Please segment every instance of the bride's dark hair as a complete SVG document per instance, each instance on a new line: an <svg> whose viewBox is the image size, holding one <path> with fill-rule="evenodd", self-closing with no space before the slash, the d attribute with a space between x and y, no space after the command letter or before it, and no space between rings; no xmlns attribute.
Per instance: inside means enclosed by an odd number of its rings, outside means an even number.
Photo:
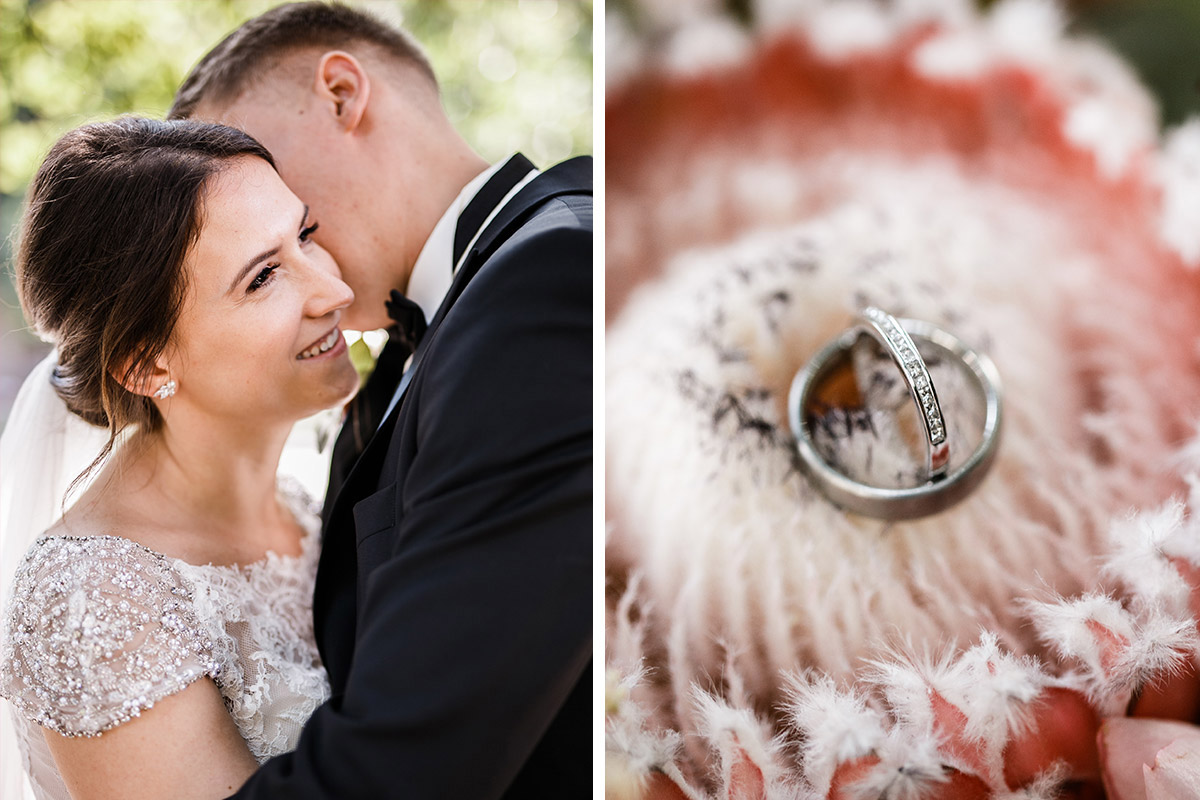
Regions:
<svg viewBox="0 0 1200 800"><path fill-rule="evenodd" d="M59 357L52 384L69 409L87 422L110 429L106 456L119 432L133 424L144 430L157 430L163 422L152 400L124 388L150 368L168 346L187 291L185 257L202 227L204 189L210 179L238 156L258 157L275 166L270 153L252 137L231 127L187 121L162 121L132 117L86 125L67 133L52 147L30 186L16 260L17 287L24 313L39 333L56 343Z"/></svg>

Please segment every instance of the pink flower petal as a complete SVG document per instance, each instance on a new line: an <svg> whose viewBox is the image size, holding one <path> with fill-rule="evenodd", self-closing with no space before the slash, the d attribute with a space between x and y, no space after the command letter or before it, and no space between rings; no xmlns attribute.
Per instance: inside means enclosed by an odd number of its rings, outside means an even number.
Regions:
<svg viewBox="0 0 1200 800"><path fill-rule="evenodd" d="M688 795L669 777L661 772L652 772L646 782L644 791L641 800L689 800Z"/></svg>
<svg viewBox="0 0 1200 800"><path fill-rule="evenodd" d="M1095 781L1099 771L1094 743L1099 723L1096 714L1082 694L1066 688L1052 687L1044 690L1035 701L1033 724L1026 729L1016 733L1004 749L1005 778L1009 788L1014 789L1030 784L1041 774L1059 762L1067 765L1067 777L1079 781Z"/></svg>
<svg viewBox="0 0 1200 800"><path fill-rule="evenodd" d="M1144 767L1154 766L1159 751L1174 743L1184 748L1200 750L1200 728L1181 722L1149 719L1111 718L1103 723L1098 736L1105 787L1111 800L1142 800L1148 797ZM1172 776L1179 774L1172 759ZM1158 797L1175 797L1172 795L1158 795Z"/></svg>
<svg viewBox="0 0 1200 800"><path fill-rule="evenodd" d="M766 796L765 778L761 769L748 754L738 743L735 735L733 739L733 749L727 793L728 800L763 800Z"/></svg>
<svg viewBox="0 0 1200 800"><path fill-rule="evenodd" d="M1200 742L1193 738L1176 740L1158 752L1153 769L1144 765L1144 776L1146 796L1149 800L1195 800L1200 798Z"/></svg>
<svg viewBox="0 0 1200 800"><path fill-rule="evenodd" d="M1178 673L1161 675L1143 688L1130 711L1130 716L1141 718L1151 718L1184 720L1195 719L1200 712L1200 678L1197 674L1194 666L1189 662L1182 665Z"/></svg>

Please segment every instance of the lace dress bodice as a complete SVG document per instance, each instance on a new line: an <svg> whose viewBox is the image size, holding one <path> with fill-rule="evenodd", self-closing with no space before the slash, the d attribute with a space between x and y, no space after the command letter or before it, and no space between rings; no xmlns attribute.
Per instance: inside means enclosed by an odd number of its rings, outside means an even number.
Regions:
<svg viewBox="0 0 1200 800"><path fill-rule="evenodd" d="M297 490L282 493L305 530L300 556L270 554L249 566L194 565L156 552L119 536L72 537L42 536L32 545L15 577L11 604L0 632L0 694L15 706L14 719L26 769L39 800L69 800L38 724L67 736L96 736L135 717L159 701L205 676L213 679L252 754L260 762L294 748L305 720L329 697L328 680L315 646L310 608L318 554L319 523L315 511Z"/></svg>

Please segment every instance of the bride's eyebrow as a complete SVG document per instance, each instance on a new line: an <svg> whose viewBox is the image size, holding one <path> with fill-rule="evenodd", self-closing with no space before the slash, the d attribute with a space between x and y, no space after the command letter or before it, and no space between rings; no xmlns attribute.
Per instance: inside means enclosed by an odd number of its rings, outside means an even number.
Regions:
<svg viewBox="0 0 1200 800"><path fill-rule="evenodd" d="M248 261L238 272L232 281L226 293L232 293L245 277L256 265L269 258L277 254L281 248L280 244L263 252L258 254ZM298 231L302 231L309 214L309 206L304 204L300 222L297 229Z"/></svg>

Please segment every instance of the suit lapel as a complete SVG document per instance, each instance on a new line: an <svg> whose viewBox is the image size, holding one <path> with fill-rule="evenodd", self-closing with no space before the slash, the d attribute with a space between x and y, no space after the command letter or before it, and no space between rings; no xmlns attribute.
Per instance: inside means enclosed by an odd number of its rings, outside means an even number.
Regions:
<svg viewBox="0 0 1200 800"><path fill-rule="evenodd" d="M524 155L517 153L504 163L475 195L462 211L457 222L453 244L451 265L456 265L473 236L480 230L491 213L517 184L536 168Z"/></svg>
<svg viewBox="0 0 1200 800"><path fill-rule="evenodd" d="M592 158L581 157L560 164L544 173L521 190L500 212L475 243L460 269L413 357L413 362L403 376L396 393L398 397L388 417L393 417L398 413L409 385L442 322L469 282L512 230L524 223L533 212L548 200L563 194L592 193ZM384 438L377 434L372 440L373 444Z"/></svg>
<svg viewBox="0 0 1200 800"><path fill-rule="evenodd" d="M522 189L499 213L475 243L460 272L464 272L475 263L485 262L499 245L505 241L513 227L522 224L546 201L560 195L569 194L592 193L593 181L592 157L579 157L559 164L544 172ZM444 309L451 303L443 303Z"/></svg>

